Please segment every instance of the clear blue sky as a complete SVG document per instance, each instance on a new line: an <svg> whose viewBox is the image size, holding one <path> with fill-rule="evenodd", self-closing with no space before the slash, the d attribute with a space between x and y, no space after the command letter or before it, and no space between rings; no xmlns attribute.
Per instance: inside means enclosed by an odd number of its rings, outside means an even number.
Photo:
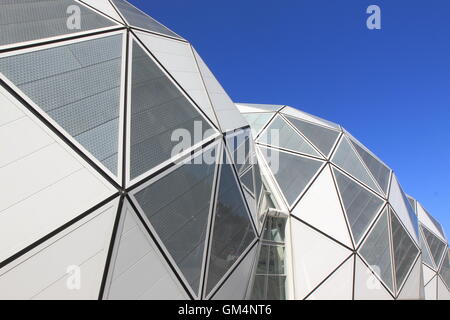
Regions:
<svg viewBox="0 0 450 320"><path fill-rule="evenodd" d="M394 169L405 191L415 197L443 224L450 235L450 18L450 0L290 0L268 1L246 0L242 1L172 0L163 1L129 0L191 42L215 74L235 102L287 104L341 124ZM382 30L369 31L366 27L366 8L372 4L380 5L382 12Z"/></svg>

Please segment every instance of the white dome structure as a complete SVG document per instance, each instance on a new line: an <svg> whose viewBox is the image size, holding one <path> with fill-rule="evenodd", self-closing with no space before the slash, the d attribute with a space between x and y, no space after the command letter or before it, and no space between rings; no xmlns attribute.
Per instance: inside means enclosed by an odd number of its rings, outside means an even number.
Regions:
<svg viewBox="0 0 450 320"><path fill-rule="evenodd" d="M239 109L250 124L255 138L258 156L270 190L280 206L276 208L285 213L284 231L275 233L285 235L282 245L268 238L262 240L263 253L260 257L253 296L257 298L327 299L449 299L448 243L443 230L439 223L427 213L420 204L405 194L392 170L342 127L288 106L274 105L236 104ZM269 270L261 271L271 264L271 259L283 265L277 285L271 284L274 274ZM283 247L282 254L277 254L273 244ZM424 242L430 250L431 255L424 250Z"/></svg>
<svg viewBox="0 0 450 320"><path fill-rule="evenodd" d="M442 227L415 199L406 196L392 170L340 126L286 106L235 104L189 42L124 0L29 0L0 2L0 190L0 299L406 299L449 299L450 269L448 243Z"/></svg>

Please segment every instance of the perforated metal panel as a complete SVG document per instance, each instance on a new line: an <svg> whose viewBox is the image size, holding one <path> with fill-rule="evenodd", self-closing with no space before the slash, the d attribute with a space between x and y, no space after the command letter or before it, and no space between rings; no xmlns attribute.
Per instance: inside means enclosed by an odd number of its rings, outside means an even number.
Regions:
<svg viewBox="0 0 450 320"><path fill-rule="evenodd" d="M227 271L237 260L256 237L251 221L231 167L229 164L223 164L221 168L217 202L215 212L215 217L210 249L207 285L207 294L211 291ZM222 162L226 163L225 158Z"/></svg>
<svg viewBox="0 0 450 320"><path fill-rule="evenodd" d="M377 213L379 212L384 202L373 194L359 185L355 182L337 170L333 168L333 171L335 175L339 190L345 209L355 241L359 242Z"/></svg>
<svg viewBox="0 0 450 320"><path fill-rule="evenodd" d="M1 24L0 41L0 45L4 45L47 38L107 27L115 25L114 23L77 2L70 0L2 0L0 3L0 18ZM80 21L79 26L72 23L71 17L75 11L68 11L69 6L77 6L80 11Z"/></svg>
<svg viewBox="0 0 450 320"><path fill-rule="evenodd" d="M387 208L385 210L368 236L361 247L360 251L359 251L362 256L388 287L393 291L394 289L392 275L392 262L390 250L390 239L389 224L388 220L389 218Z"/></svg>
<svg viewBox="0 0 450 320"><path fill-rule="evenodd" d="M117 174L119 118L121 73L122 63L122 35L115 35L102 38L21 54L0 59L0 71L55 121L113 173Z"/></svg>
<svg viewBox="0 0 450 320"><path fill-rule="evenodd" d="M195 292L198 292L206 235L214 179L215 163L209 164L197 162L194 158L193 162L184 165L136 193L135 197L160 239L171 255Z"/></svg>
<svg viewBox="0 0 450 320"><path fill-rule="evenodd" d="M172 140L172 134L177 130L188 133L191 141L187 141L190 148L205 138L205 132L212 127L204 120L196 109L165 75L141 47L133 41L131 92L131 137L130 173L131 179L135 178L172 157L172 151L180 142L177 137Z"/></svg>

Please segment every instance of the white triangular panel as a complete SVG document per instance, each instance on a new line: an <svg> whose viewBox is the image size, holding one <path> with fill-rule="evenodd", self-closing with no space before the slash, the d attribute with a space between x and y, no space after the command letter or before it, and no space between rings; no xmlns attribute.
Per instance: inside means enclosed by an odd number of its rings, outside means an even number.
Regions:
<svg viewBox="0 0 450 320"><path fill-rule="evenodd" d="M247 121L242 116L228 95L217 80L213 74L195 50L194 51L194 55L196 59L207 91L222 131L228 131L243 127L248 125Z"/></svg>
<svg viewBox="0 0 450 320"><path fill-rule="evenodd" d="M0 299L98 299L99 292L108 252L114 223L118 207L118 198L92 213L85 218L55 236L17 260L0 272L0 287L9 289L0 291Z"/></svg>
<svg viewBox="0 0 450 320"><path fill-rule="evenodd" d="M80 2L82 2L101 12L118 21L122 23L124 23L123 19L120 16L108 0L83 0Z"/></svg>
<svg viewBox="0 0 450 320"><path fill-rule="evenodd" d="M135 31L136 35L164 67L203 111L211 121L217 124L217 120L207 93L205 88L195 59L190 44L176 40L143 32Z"/></svg>
<svg viewBox="0 0 450 320"><path fill-rule="evenodd" d="M402 300L416 300L420 299L420 295L421 277L423 277L421 266L421 259L417 259L416 263L408 277L399 294L397 299Z"/></svg>
<svg viewBox="0 0 450 320"><path fill-rule="evenodd" d="M356 258L355 272L354 295L354 300L393 300L393 297L389 293L383 286L379 280L372 272L364 263L358 255Z"/></svg>
<svg viewBox="0 0 450 320"><path fill-rule="evenodd" d="M256 244L251 251L247 255L240 263L239 265L234 271L215 295L213 296L213 300L245 300L249 283L250 276L256 257L258 250Z"/></svg>
<svg viewBox="0 0 450 320"><path fill-rule="evenodd" d="M307 300L352 300L353 290L353 275L354 259L353 257L349 259L336 271L318 288L309 296L308 296Z"/></svg>
<svg viewBox="0 0 450 320"><path fill-rule="evenodd" d="M438 300L450 300L450 292L440 277L438 277L438 285L437 283L438 289Z"/></svg>
<svg viewBox="0 0 450 320"><path fill-rule="evenodd" d="M408 208L407 210L406 204L402 195L402 191L395 174L392 176L392 180L389 195L389 201L394 210L408 231L411 236L415 241L418 245L419 241L416 232L410 217L408 213Z"/></svg>
<svg viewBox="0 0 450 320"><path fill-rule="evenodd" d="M241 103L236 103L236 105L240 112L244 113L245 112L274 112L278 111L284 107L283 105L275 105L261 104Z"/></svg>
<svg viewBox="0 0 450 320"><path fill-rule="evenodd" d="M96 205L115 193L115 188L111 185L32 114L8 94L0 89L0 98L3 104L0 109L0 120L5 113L8 118L20 117L16 120L0 125L0 191L2 195L0 199L0 261L4 260L40 239Z"/></svg>
<svg viewBox="0 0 450 320"><path fill-rule="evenodd" d="M327 166L309 189L295 208L293 209L292 214L296 216L314 227L320 230L349 247L352 248L352 244L345 218L339 199L330 168Z"/></svg>
<svg viewBox="0 0 450 320"><path fill-rule="evenodd" d="M352 253L347 249L295 219L291 219L291 226L293 249L292 254L293 258L295 299L303 299L342 263Z"/></svg>
<svg viewBox="0 0 450 320"><path fill-rule="evenodd" d="M441 239L445 242L447 242L445 237L435 225L431 219L430 218L423 206L418 202L417 203L417 210L419 221L435 234L435 235Z"/></svg>
<svg viewBox="0 0 450 320"><path fill-rule="evenodd" d="M425 287L425 299L428 300L437 300L437 276L431 280Z"/></svg>
<svg viewBox="0 0 450 320"><path fill-rule="evenodd" d="M427 265L423 264L423 268L424 282L426 285L436 274L436 272L429 268Z"/></svg>
<svg viewBox="0 0 450 320"><path fill-rule="evenodd" d="M284 114L288 115L308 121L317 124L327 127L336 129L340 129L338 125L331 122L312 115L294 108L287 106L281 111Z"/></svg>
<svg viewBox="0 0 450 320"><path fill-rule="evenodd" d="M118 234L115 241L115 254L111 262L108 287L104 298L113 300L120 299L152 300L169 299L187 299L187 295L173 274L168 264L161 254L142 224L129 204L124 204L124 208L122 214L122 230Z"/></svg>

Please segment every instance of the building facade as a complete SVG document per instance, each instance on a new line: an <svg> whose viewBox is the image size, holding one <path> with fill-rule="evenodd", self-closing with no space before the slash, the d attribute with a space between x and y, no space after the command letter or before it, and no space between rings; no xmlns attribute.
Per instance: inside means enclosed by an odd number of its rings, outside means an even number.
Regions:
<svg viewBox="0 0 450 320"><path fill-rule="evenodd" d="M416 200L405 195L393 171L340 126L286 106L234 104L203 60L189 42L124 0L31 0L0 2L0 189L0 299L425 299L444 299L449 297L450 277L448 242L442 227Z"/></svg>

